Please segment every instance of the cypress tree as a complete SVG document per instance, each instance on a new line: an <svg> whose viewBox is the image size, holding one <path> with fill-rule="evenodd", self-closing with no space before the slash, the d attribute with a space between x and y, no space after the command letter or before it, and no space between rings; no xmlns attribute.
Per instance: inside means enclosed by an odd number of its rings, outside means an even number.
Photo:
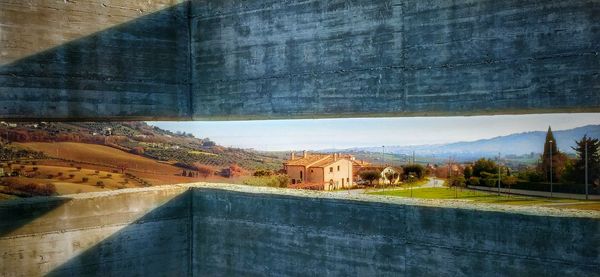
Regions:
<svg viewBox="0 0 600 277"><path fill-rule="evenodd" d="M544 147L544 151L542 157L541 170L543 174L546 181L550 181L550 171L551 159L552 161L552 165L553 169L552 170L553 180L557 181L558 170L556 170L558 165L556 157L560 156L560 153L558 149L556 139L554 138L550 125L549 127L546 136Z"/></svg>

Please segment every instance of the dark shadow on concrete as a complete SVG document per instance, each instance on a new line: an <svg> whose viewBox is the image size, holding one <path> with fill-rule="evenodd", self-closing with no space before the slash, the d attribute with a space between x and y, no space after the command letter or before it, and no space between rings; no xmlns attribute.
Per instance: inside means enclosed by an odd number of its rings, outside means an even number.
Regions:
<svg viewBox="0 0 600 277"><path fill-rule="evenodd" d="M27 225L37 218L41 218L46 214L56 209L71 200L70 198L57 196L58 197L38 197L19 199L9 200L0 202L0 238L9 235L16 230ZM28 233L27 229L17 233Z"/></svg>
<svg viewBox="0 0 600 277"><path fill-rule="evenodd" d="M188 190L149 212L137 220L129 224L100 242L51 271L45 276L190 276L190 244L189 240L190 220L190 191ZM99 228L110 228L110 226L99 226Z"/></svg>
<svg viewBox="0 0 600 277"><path fill-rule="evenodd" d="M184 118L190 115L189 96L189 37L188 2L184 2L147 15L24 58L0 67L0 114L0 118L17 120L36 118L45 120L60 119L72 120L125 118ZM56 30L58 36L63 30Z"/></svg>

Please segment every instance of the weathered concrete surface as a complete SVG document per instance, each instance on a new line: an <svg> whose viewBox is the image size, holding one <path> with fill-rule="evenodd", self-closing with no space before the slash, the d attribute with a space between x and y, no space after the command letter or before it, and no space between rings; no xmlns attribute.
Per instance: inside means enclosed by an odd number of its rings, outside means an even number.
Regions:
<svg viewBox="0 0 600 277"><path fill-rule="evenodd" d="M111 1L88 0L68 1L43 1L0 0L0 118L28 119L35 118L43 120L58 119L83 120L87 119L168 118L177 119L189 117L189 49L188 6L185 0L132 1L123 0Z"/></svg>
<svg viewBox="0 0 600 277"><path fill-rule="evenodd" d="M600 2L596 0L559 1L483 0L435 1L412 0L359 1L195 0L192 7L192 87L195 118L260 118L377 115L527 113L545 111L600 111Z"/></svg>
<svg viewBox="0 0 600 277"><path fill-rule="evenodd" d="M195 184L77 195L64 198L44 198L0 203L0 276L74 275L141 276L302 276L310 275L354 276L600 276L600 214L596 212L470 204L459 201L429 201L365 195L351 195L218 184Z"/></svg>
<svg viewBox="0 0 600 277"><path fill-rule="evenodd" d="M0 203L0 276L189 276L189 261L190 199L186 189L178 187L158 188L139 191L77 195L61 198L44 198L5 202Z"/></svg>
<svg viewBox="0 0 600 277"><path fill-rule="evenodd" d="M106 1L94 0L70 1L30 1L0 0L0 119L82 120L171 119L249 119L274 118L493 114L516 113L600 111L600 2L596 0L555 1L429 0L342 1L338 0L214 0Z"/></svg>
<svg viewBox="0 0 600 277"><path fill-rule="evenodd" d="M468 204L402 200L367 196L351 196L351 200L325 193L313 194L293 191L259 190L238 187L236 191L212 189L196 189L193 194L194 223L193 270L200 276L236 275L241 276L304 276L308 275L329 276L594 276L600 276L600 214L555 213L547 209L512 209L501 211L499 206L482 207Z"/></svg>

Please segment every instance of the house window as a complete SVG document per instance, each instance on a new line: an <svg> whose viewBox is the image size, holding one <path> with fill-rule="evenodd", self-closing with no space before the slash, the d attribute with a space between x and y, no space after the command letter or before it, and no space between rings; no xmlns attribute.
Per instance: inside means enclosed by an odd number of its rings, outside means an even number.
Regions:
<svg viewBox="0 0 600 277"><path fill-rule="evenodd" d="M338 164L337 168L337 171L340 171L340 166Z"/></svg>
<svg viewBox="0 0 600 277"><path fill-rule="evenodd" d="M311 168L311 173L313 173L314 172Z"/></svg>
<svg viewBox="0 0 600 277"><path fill-rule="evenodd" d="M292 179L292 184L295 184L296 182L296 180L294 179Z"/></svg>
<svg viewBox="0 0 600 277"><path fill-rule="evenodd" d="M346 182L349 183L349 178L346 178Z"/></svg>
<svg viewBox="0 0 600 277"><path fill-rule="evenodd" d="M303 173L304 172L300 171L300 179L303 179Z"/></svg>
<svg viewBox="0 0 600 277"><path fill-rule="evenodd" d="M333 167L330 167L330 172L333 172Z"/></svg>

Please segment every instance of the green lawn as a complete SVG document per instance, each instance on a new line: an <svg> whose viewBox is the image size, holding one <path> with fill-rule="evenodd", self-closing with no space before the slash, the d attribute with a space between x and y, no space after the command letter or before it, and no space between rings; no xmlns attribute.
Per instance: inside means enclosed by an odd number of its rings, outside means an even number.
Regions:
<svg viewBox="0 0 600 277"><path fill-rule="evenodd" d="M513 195L509 196L499 195L492 193L464 189L446 188L423 188L421 189L412 189L412 198L431 199L459 199L473 201L479 203L487 203L515 205L549 206L569 208L583 209L600 210L600 201L590 201L567 199L518 196ZM411 197L411 190L389 190L370 193L369 194L405 197Z"/></svg>

